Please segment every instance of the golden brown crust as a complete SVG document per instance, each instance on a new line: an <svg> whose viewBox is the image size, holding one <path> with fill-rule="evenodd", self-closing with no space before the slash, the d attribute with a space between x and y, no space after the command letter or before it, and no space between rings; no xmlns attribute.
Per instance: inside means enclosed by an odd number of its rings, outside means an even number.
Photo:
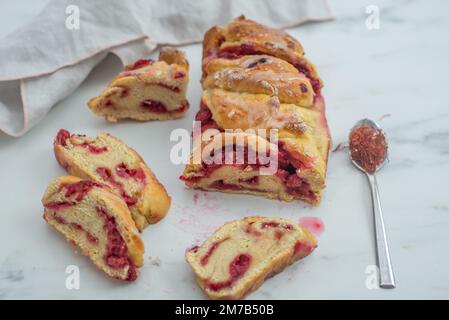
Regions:
<svg viewBox="0 0 449 320"><path fill-rule="evenodd" d="M114 78L100 95L89 100L88 107L96 114L104 117L110 122L116 122L121 119L131 119L139 121L160 120L165 120L179 118L185 114L189 106L186 96L186 92L189 79L189 64L183 52L171 47L165 47L161 49L158 61L147 60L143 59L125 67L125 70Z"/></svg>
<svg viewBox="0 0 449 320"><path fill-rule="evenodd" d="M227 26L221 27L214 27L206 33L203 44L203 71L205 70L209 61L217 57L234 58L245 55L264 54L276 57L288 62L307 75L312 80L315 90L319 91L322 86L322 82L317 73L314 66L304 57L304 51L300 43L295 39L282 30L266 27L242 16L231 21ZM208 76L205 71L203 77Z"/></svg>
<svg viewBox="0 0 449 320"><path fill-rule="evenodd" d="M196 275L198 283L208 297L212 299L240 299L259 288L266 279L282 271L289 265L310 254L317 245L316 239L311 233L286 219L276 218L270 218L257 216L229 222L221 227L199 247L186 251L186 260ZM243 275L228 287L213 291L208 284L213 279L223 279L223 274L227 269L220 266L229 262L229 257L234 257L242 253L248 253L252 259L250 266ZM208 260L207 264L201 263L205 253L209 252L214 243L219 243ZM267 241L271 241L275 247L267 252ZM265 229L260 227L264 223L270 226ZM289 237L288 240L281 237ZM267 229L277 229L272 231Z"/></svg>
<svg viewBox="0 0 449 320"><path fill-rule="evenodd" d="M141 231L149 225L156 223L165 217L170 207L171 199L164 187L159 181L138 153L133 149L128 146L121 140L109 134L100 134L97 138L93 139L85 136L79 136L75 135L76 139L86 139L99 146L106 146L112 149L113 153L114 146L121 145L129 154L122 154L118 153L114 158L119 163L111 163L109 156L102 159L95 155L96 161L106 167L114 166L121 162L125 162L130 161L136 164L134 169L141 169L145 174L146 182L143 188L136 194L137 204L130 206L131 213L137 227ZM85 163L89 163L89 154L82 149L78 152L84 152L76 156L71 150L56 141L54 142L54 152L58 163L72 175L102 183L108 183L108 182L101 179L95 171L87 167ZM109 185L117 195L122 191L110 184Z"/></svg>
<svg viewBox="0 0 449 320"><path fill-rule="evenodd" d="M85 232L85 227L91 227L95 224L99 225L96 232L104 232L102 225L104 224L99 215L96 214L97 207L102 207L113 217L119 232L127 246L127 255L135 267L141 267L143 263L144 244L140 237L137 229L126 204L105 185L101 184L96 184L82 197L88 199L69 199L70 204L69 211L64 214L72 219L71 223L75 223L81 226ZM84 255L88 256L97 267L113 277L123 280L135 280L128 278L128 274L120 275L119 271L115 272L105 266L102 256L98 256L98 248L87 245L88 241L82 241L73 234L66 226L61 224L62 219L55 219L53 215L64 209L54 209L48 204L55 202L66 200L60 193L62 186L68 186L87 181L74 176L62 176L53 180L47 188L42 198L42 203L45 207L44 212L44 217L47 222L61 233L62 233L68 242L76 246ZM93 216L88 217L88 211L94 212ZM87 222L87 225L81 224ZM94 235L98 237L99 233Z"/></svg>

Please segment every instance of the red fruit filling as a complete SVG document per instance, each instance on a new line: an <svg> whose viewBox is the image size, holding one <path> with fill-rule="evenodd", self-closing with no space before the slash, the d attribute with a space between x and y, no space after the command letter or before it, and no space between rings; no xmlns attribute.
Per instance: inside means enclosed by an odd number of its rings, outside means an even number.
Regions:
<svg viewBox="0 0 449 320"><path fill-rule="evenodd" d="M245 229L245 232L249 234L257 237L262 235L262 233L254 228L253 227L253 223L249 223Z"/></svg>
<svg viewBox="0 0 449 320"><path fill-rule="evenodd" d="M208 250L206 254L201 258L200 263L203 267L204 266L208 263L209 259L215 250L225 241L230 239L231 238L227 237L220 240L214 242Z"/></svg>
<svg viewBox="0 0 449 320"><path fill-rule="evenodd" d="M127 166L126 164L122 163L116 166L116 171L117 175L123 178L132 178L137 181L140 182L145 183L146 179L146 176L144 172L141 168L136 169L132 169Z"/></svg>
<svg viewBox="0 0 449 320"><path fill-rule="evenodd" d="M218 291L224 288L230 287L231 286L246 273L250 266L252 258L249 254L240 254L234 258L231 262L229 266L229 277L226 281L218 282L206 281L206 287L210 290L214 291Z"/></svg>
<svg viewBox="0 0 449 320"><path fill-rule="evenodd" d="M119 189L121 198L125 201L128 206L132 206L136 204L138 200L134 198L127 194L122 183L116 180L112 174L111 170L108 168L104 167L100 167L96 169L97 174L106 182L107 182L114 187L118 189Z"/></svg>
<svg viewBox="0 0 449 320"><path fill-rule="evenodd" d="M284 184L288 193L293 195L307 198L312 201L316 201L316 196L310 188L309 183L300 178L295 171L298 169L306 169L310 167L311 163L310 159L303 157L298 154L292 154L287 151L283 142L279 142L278 149L278 169L275 174ZM256 171L262 166L267 166L260 163L257 156L255 164L248 164L248 149L246 146L241 152L241 147L234 145L231 155L226 155L226 149L222 147L221 156L221 164L210 164L202 163L203 169L203 173L201 177L187 178L181 177L182 180L188 183L205 177L209 177L214 171L225 164L227 159L233 159L232 163L236 163L237 153L238 149L246 164L232 164L232 165L243 169L249 165ZM231 184L225 183L222 179L214 182L209 187L222 190L252 190L244 186L236 184ZM259 177L256 176L248 180L241 180L239 182L256 185L259 183ZM210 155L211 159L217 158L215 153ZM254 191L264 191L256 188L255 187Z"/></svg>
<svg viewBox="0 0 449 320"><path fill-rule="evenodd" d="M199 246L197 245L194 246L186 250L189 252L191 252L195 253L199 250Z"/></svg>
<svg viewBox="0 0 449 320"><path fill-rule="evenodd" d="M53 213L53 216L54 220L60 224L66 225L70 225L73 228L80 231L84 232L88 241L94 244L96 244L98 243L98 239L94 236L85 230L80 224L72 222L72 223L67 222L64 218L59 216L55 213Z"/></svg>
<svg viewBox="0 0 449 320"><path fill-rule="evenodd" d="M81 148L86 148L90 153L94 154L98 154L109 151L108 150L107 146L99 147L94 145L88 142L84 142L80 144L73 144L76 146L83 147ZM60 129L55 139L54 143L58 145L67 146L67 140L72 138L70 137L74 136L68 131L64 129Z"/></svg>
<svg viewBox="0 0 449 320"><path fill-rule="evenodd" d="M76 229L85 233L86 237L88 241L94 244L97 244L98 242L98 238L97 238L90 233L85 230L80 224L76 223L70 223L71 226Z"/></svg>
<svg viewBox="0 0 449 320"><path fill-rule="evenodd" d="M150 59L138 59L133 65L125 67L127 71L138 69L147 66L152 65L154 62L154 60Z"/></svg>
<svg viewBox="0 0 449 320"><path fill-rule="evenodd" d="M268 222L264 222L261 224L261 228L263 229L268 228L275 228L279 226L279 223L277 222L272 221Z"/></svg>
<svg viewBox="0 0 449 320"><path fill-rule="evenodd" d="M175 73L174 78L177 79L184 78L185 76L184 72L179 72L179 71Z"/></svg>
<svg viewBox="0 0 449 320"><path fill-rule="evenodd" d="M212 119L212 114L210 110L203 100L202 99L200 105L200 109L198 112L195 117L195 120L200 122L201 124L201 132L203 132L207 130L208 129L217 129L221 131L223 131L223 130L219 128L215 121L215 120Z"/></svg>
<svg viewBox="0 0 449 320"><path fill-rule="evenodd" d="M299 253L310 254L315 248L315 247L308 244L309 243L304 243L300 241L297 241L295 244L293 252L293 255L295 255Z"/></svg>
<svg viewBox="0 0 449 320"><path fill-rule="evenodd" d="M68 138L69 140L71 136L70 132L64 129L60 129L58 132L56 137L54 143L59 145L66 146L66 142Z"/></svg>
<svg viewBox="0 0 449 320"><path fill-rule="evenodd" d="M98 183L91 181L89 181L83 180L78 182L70 184L64 184L60 187L66 190L65 195L66 199L71 197L76 196L75 200L78 201L82 201L87 193L94 187L102 187L102 185Z"/></svg>
<svg viewBox="0 0 449 320"><path fill-rule="evenodd" d="M84 142L84 143L77 145L79 146L87 149L90 153L95 154L100 154L108 151L108 148L106 146L100 147L94 145L92 144L87 143L89 142Z"/></svg>
<svg viewBox="0 0 449 320"><path fill-rule="evenodd" d="M117 225L114 217L108 214L104 208L97 207L97 212L104 221L105 222L103 228L106 231L108 240L107 246L107 250L104 256L106 264L112 268L117 269L122 269L128 266L128 275L126 280L131 281L136 280L137 276L137 272L133 262L127 255L128 248L123 238L117 229Z"/></svg>
<svg viewBox="0 0 449 320"><path fill-rule="evenodd" d="M188 102L186 100L182 102L181 106L179 108L169 111L167 110L166 106L162 103L158 101L148 99L141 102L141 107L146 111L156 113L176 113L185 111L189 106Z"/></svg>
<svg viewBox="0 0 449 320"><path fill-rule="evenodd" d="M161 102L149 99L148 99L141 102L141 107L146 111L152 112L155 113L164 113L168 112L165 105Z"/></svg>
<svg viewBox="0 0 449 320"><path fill-rule="evenodd" d="M44 207L50 210L55 211L72 206L72 203L71 203L67 201L52 201L44 204Z"/></svg>

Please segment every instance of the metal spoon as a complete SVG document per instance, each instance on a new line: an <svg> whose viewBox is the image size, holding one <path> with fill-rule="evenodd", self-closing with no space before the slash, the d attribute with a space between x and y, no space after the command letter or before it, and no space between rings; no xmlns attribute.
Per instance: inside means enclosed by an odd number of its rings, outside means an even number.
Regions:
<svg viewBox="0 0 449 320"><path fill-rule="evenodd" d="M383 167L386 161L384 160L377 168L375 172L371 174L363 169L351 156L352 163L360 170L366 174L370 183L374 218L376 243L377 258L380 275L380 288L395 288L395 282L393 270L389 252L381 205L379 190L375 173ZM375 128L381 130L381 127L374 121L367 119L363 119L356 123L352 129L352 130L363 125L367 125Z"/></svg>

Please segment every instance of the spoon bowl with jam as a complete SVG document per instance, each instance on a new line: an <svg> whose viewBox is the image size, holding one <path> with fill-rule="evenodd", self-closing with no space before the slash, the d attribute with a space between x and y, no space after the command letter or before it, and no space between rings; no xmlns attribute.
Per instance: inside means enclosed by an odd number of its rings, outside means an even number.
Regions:
<svg viewBox="0 0 449 320"><path fill-rule="evenodd" d="M376 243L377 259L379 270L380 288L395 288L395 281L388 245L380 199L379 191L376 176L376 172L380 170L386 162L388 155L388 146L385 134L377 123L368 119L363 119L356 123L350 132L349 137L350 156L353 164L360 170L366 174L370 183L373 207Z"/></svg>

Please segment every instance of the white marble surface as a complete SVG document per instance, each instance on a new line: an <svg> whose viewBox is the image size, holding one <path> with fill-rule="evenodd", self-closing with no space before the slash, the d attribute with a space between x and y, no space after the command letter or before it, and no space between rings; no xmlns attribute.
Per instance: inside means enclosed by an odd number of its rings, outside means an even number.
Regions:
<svg viewBox="0 0 449 320"><path fill-rule="evenodd" d="M449 298L449 113L447 103L447 83L449 47L449 1L332 1L337 21L313 24L290 30L303 44L309 57L317 66L326 86L323 92L327 102L327 114L334 144L344 141L352 124L362 117L377 119L386 114L390 115L381 122L390 139L390 163L378 174L397 283L395 290L368 290L366 284L366 267L375 263L372 219L368 185L363 175L352 167L345 152L332 153L329 160L327 187L322 204L316 209L301 203L288 204L254 197L199 193L199 201L196 205L193 200L194 191L186 190L177 178L182 171L182 166L172 166L169 161L169 132L178 127L189 128L199 103L200 45L184 47L191 62L191 82L189 97L192 107L185 119L168 122L140 123L127 122L111 125L92 115L85 105L120 68L118 60L112 56L94 70L77 91L56 106L40 124L24 137L16 139L0 134L0 195L2 202L0 230L0 298L129 299L204 298L183 258L185 248L203 239L216 227L225 221L255 214L290 217L296 221L305 216L317 216L324 220L326 229L319 239L319 248L308 258L288 268L281 274L267 281L250 299L326 299L343 298L358 299ZM146 231L143 235L146 246L145 263L140 280L130 284L113 281L102 275L84 256L74 254L72 248L43 221L40 199L46 185L51 179L64 173L53 158L51 141L60 127L92 135L105 129L136 148L166 186L173 199L173 205L166 219ZM2 1L0 16L0 37L23 24L39 10L46 1ZM365 26L365 6L376 3L380 8L381 25L379 30L368 30ZM81 272L81 290L66 290L66 265L79 265ZM160 265L151 264L150 257L160 257Z"/></svg>

